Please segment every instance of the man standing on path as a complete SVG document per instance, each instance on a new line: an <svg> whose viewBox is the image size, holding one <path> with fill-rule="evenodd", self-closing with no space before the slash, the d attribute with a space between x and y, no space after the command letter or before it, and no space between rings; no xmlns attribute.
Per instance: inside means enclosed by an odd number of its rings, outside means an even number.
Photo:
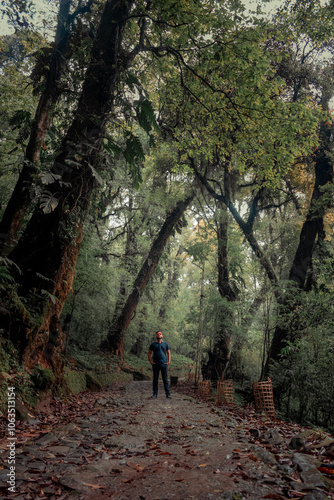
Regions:
<svg viewBox="0 0 334 500"><path fill-rule="evenodd" d="M152 398L157 398L158 392L158 386L159 372L161 371L166 397L167 398L171 399L168 378L168 366L171 360L170 348L168 344L163 341L163 335L159 330L156 334L156 342L154 342L150 345L148 353L148 360L152 366L153 372L153 393ZM152 359L152 352L153 354L153 362Z"/></svg>

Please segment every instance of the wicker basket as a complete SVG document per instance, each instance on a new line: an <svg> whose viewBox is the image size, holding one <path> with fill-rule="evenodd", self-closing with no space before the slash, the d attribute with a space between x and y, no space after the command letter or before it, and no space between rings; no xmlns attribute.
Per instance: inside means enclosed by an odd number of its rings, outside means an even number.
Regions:
<svg viewBox="0 0 334 500"><path fill-rule="evenodd" d="M211 391L211 381L209 380L205 380L207 381L199 381L198 384L198 388L199 394L203 397L208 397Z"/></svg>
<svg viewBox="0 0 334 500"><path fill-rule="evenodd" d="M230 379L229 380L219 381L217 383L217 404L223 403L225 404L232 405L234 401L233 381L234 380Z"/></svg>
<svg viewBox="0 0 334 500"><path fill-rule="evenodd" d="M255 401L255 406L257 411L265 413L268 417L275 417L275 408L273 398L273 391L271 379L267 378L269 379L265 382L253 382L253 389Z"/></svg>

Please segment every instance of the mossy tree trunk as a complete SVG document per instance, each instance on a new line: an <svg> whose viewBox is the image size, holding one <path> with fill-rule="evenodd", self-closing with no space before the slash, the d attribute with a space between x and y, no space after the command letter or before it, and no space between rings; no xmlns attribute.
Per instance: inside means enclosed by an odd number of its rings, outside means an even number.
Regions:
<svg viewBox="0 0 334 500"><path fill-rule="evenodd" d="M218 253L217 257L218 267L218 279L217 284L220 295L223 300L218 311L218 328L216 332L212 350L208 352L209 358L207 364L202 367L202 371L206 378L215 381L223 379L230 359L231 349L231 339L233 334L234 316L232 308L228 305L236 300L236 295L230 284L228 258L228 214L226 205L218 201L217 208L220 214L216 224L216 228L218 247Z"/></svg>
<svg viewBox="0 0 334 500"><path fill-rule="evenodd" d="M52 172L57 178L49 187L49 213L43 212L40 207L36 208L20 240L9 256L21 269L19 295L25 297L31 309L35 311L34 322L23 312L13 322L10 334L19 348L27 366L37 362L51 366L56 374L61 374L61 353L64 339L59 322L59 317L72 286L78 254L82 237L83 222L89 205L92 191L95 185L94 170L98 163L101 146L109 114L113 106L117 83L121 74L131 62L133 58L128 55L126 61L121 47L124 29L133 1L110 1L105 4L98 33L93 44L92 53L75 116L60 147L60 151L53 165Z"/></svg>
<svg viewBox="0 0 334 500"><path fill-rule="evenodd" d="M39 172L38 167L41 149L50 126L53 108L62 91L61 86L61 78L63 74L66 61L70 53L68 45L69 36L71 32L71 25L76 17L90 9L92 0L70 15L71 0L61 0L59 7L57 27L53 49L50 55L45 51L45 66L50 66L48 71L32 125L21 172L11 197L7 205L0 223L0 254L7 255L17 242L22 225L22 221L27 210L32 205L32 187Z"/></svg>

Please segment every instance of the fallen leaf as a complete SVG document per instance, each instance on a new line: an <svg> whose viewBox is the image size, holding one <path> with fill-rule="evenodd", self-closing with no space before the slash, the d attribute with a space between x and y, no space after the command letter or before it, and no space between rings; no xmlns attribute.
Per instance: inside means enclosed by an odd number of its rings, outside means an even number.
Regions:
<svg viewBox="0 0 334 500"><path fill-rule="evenodd" d="M84 485L90 487L94 489L104 489L108 488L106 486L102 486L100 485L87 483L83 482Z"/></svg>
<svg viewBox="0 0 334 500"><path fill-rule="evenodd" d="M201 464L197 467L206 467L210 464L206 463L202 463L204 464Z"/></svg>
<svg viewBox="0 0 334 500"><path fill-rule="evenodd" d="M330 475L334 475L334 469L333 467L321 466L323 467L319 467L318 470L323 473L329 474Z"/></svg>
<svg viewBox="0 0 334 500"><path fill-rule="evenodd" d="M184 481L184 478L178 478L174 479L175 481L180 482Z"/></svg>

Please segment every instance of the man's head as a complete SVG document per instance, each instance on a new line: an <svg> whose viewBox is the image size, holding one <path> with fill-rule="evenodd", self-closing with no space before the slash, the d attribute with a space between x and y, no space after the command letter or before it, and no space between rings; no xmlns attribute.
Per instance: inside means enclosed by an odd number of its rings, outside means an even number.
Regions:
<svg viewBox="0 0 334 500"><path fill-rule="evenodd" d="M157 330L156 335L157 340L159 340L163 338L163 336L162 332L158 331Z"/></svg>

